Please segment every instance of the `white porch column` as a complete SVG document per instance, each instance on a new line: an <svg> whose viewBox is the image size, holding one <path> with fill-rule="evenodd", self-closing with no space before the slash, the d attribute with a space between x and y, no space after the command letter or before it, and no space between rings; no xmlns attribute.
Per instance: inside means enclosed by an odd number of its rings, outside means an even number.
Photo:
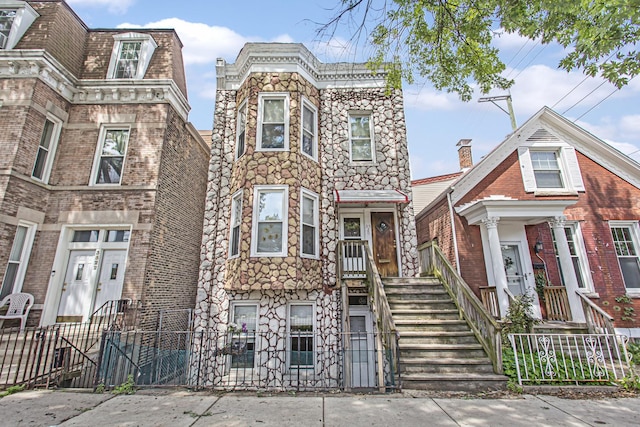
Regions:
<svg viewBox="0 0 640 427"><path fill-rule="evenodd" d="M491 262L493 273L493 281L496 287L496 291L499 304L501 317L505 317L509 306L509 302L508 297L505 291L508 287L502 254L499 235L497 227L500 217L487 217L481 220L482 226L486 228L489 245L489 255L491 258Z"/></svg>
<svg viewBox="0 0 640 427"><path fill-rule="evenodd" d="M557 216L552 220L550 224L553 229L561 268L572 316L572 321L582 323L586 321L580 298L576 293L579 289L577 278L573 264L569 247L564 229L566 218L563 216Z"/></svg>

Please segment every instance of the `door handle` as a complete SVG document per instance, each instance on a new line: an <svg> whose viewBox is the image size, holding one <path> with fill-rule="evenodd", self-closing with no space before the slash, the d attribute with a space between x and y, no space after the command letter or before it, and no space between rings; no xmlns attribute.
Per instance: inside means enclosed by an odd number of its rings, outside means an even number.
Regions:
<svg viewBox="0 0 640 427"><path fill-rule="evenodd" d="M62 288L62 292L65 292L67 287L67 283L65 282L64 281Z"/></svg>
<svg viewBox="0 0 640 427"><path fill-rule="evenodd" d="M102 284L103 283L99 282L97 288L97 292L101 291L101 288Z"/></svg>

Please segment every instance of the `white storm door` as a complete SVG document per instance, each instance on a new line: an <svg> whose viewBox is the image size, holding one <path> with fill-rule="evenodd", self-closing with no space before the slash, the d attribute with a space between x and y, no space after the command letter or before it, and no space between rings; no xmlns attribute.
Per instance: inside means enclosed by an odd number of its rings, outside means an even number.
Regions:
<svg viewBox="0 0 640 427"><path fill-rule="evenodd" d="M103 252L100 273L92 312L98 310L102 305L108 301L121 299L125 271L126 259L126 250L104 250Z"/></svg>
<svg viewBox="0 0 640 427"><path fill-rule="evenodd" d="M95 254L95 250L72 250L70 253L58 311L58 317L85 317L88 313L90 307L93 291L92 283L94 278L93 274L93 266Z"/></svg>
<svg viewBox="0 0 640 427"><path fill-rule="evenodd" d="M350 328L350 335L352 370L352 387L356 388L369 387L375 387L376 381L374 370L375 365L374 360L373 338L371 333L372 329L370 313L366 312L360 313L354 313L349 316Z"/></svg>
<svg viewBox="0 0 640 427"><path fill-rule="evenodd" d="M514 296L526 294L526 288L524 271L520 254L519 245L514 243L507 243L501 242L501 247L504 266L509 290Z"/></svg>

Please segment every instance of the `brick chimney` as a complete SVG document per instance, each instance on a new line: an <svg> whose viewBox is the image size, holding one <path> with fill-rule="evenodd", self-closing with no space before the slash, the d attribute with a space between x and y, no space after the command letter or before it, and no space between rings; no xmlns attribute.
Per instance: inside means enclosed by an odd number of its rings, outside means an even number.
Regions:
<svg viewBox="0 0 640 427"><path fill-rule="evenodd" d="M471 139L461 139L457 144L458 147L459 161L461 171L465 171L472 167L473 165L471 147Z"/></svg>

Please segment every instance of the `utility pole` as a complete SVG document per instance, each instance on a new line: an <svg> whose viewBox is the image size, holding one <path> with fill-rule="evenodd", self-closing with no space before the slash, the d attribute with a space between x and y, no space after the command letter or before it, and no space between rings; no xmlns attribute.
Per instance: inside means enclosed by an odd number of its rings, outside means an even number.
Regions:
<svg viewBox="0 0 640 427"><path fill-rule="evenodd" d="M478 103L485 102L490 102L499 108L509 116L511 121L512 129L514 132L517 128L516 120L512 104L512 99L510 94L506 95L494 96L486 97L482 97L478 99ZM503 108L494 101L501 101L506 100L508 111Z"/></svg>

